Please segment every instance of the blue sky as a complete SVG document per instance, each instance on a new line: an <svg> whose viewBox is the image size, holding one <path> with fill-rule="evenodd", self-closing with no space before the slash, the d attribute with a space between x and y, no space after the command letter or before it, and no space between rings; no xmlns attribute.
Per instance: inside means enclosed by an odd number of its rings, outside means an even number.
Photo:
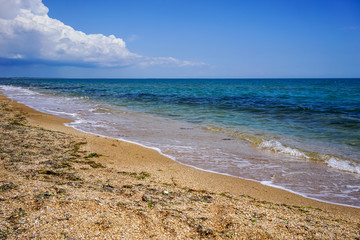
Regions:
<svg viewBox="0 0 360 240"><path fill-rule="evenodd" d="M360 0L253 0L249 1L215 0L108 0L104 1L64 0L23 0L19 6L6 6L9 0L0 0L1 5L7 10L0 11L0 76L11 77L17 76L34 77L163 77L228 77L232 78L267 77L360 77ZM10 17L9 12L15 12Z"/></svg>

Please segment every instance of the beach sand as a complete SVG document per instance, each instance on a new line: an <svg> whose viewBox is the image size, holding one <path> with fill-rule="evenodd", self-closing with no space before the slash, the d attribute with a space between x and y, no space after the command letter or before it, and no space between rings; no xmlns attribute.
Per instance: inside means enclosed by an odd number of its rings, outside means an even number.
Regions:
<svg viewBox="0 0 360 240"><path fill-rule="evenodd" d="M1 95L0 102L0 239L28 239L32 238L45 239L51 238L62 239L183 239L191 238L240 239L360 239L360 209L325 203L305 198L280 189L269 187L253 181L207 172L179 164L156 151L135 144L85 133L65 126L70 120L39 112L16 102L12 101Z"/></svg>

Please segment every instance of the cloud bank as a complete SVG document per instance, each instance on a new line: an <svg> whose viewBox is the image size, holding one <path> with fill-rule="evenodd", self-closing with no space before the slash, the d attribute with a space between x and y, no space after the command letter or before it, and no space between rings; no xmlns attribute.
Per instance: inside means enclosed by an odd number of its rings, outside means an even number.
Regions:
<svg viewBox="0 0 360 240"><path fill-rule="evenodd" d="M9 62L44 63L48 62L52 64L80 66L121 67L135 65L147 66L156 65L193 66L203 64L180 60L170 57L148 57L139 55L128 50L124 41L120 38L115 37L114 35L106 36L102 34L85 34L84 32L78 31L56 19L50 18L48 14L49 9L43 4L41 0L0 0L0 58Z"/></svg>

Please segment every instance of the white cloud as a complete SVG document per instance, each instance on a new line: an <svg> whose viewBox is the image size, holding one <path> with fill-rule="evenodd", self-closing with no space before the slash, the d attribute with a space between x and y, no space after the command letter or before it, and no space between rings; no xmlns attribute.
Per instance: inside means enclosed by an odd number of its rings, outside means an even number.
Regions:
<svg viewBox="0 0 360 240"><path fill-rule="evenodd" d="M140 65L144 66L155 65L164 65L187 66L202 65L202 63L195 63L188 61L184 61L169 57L145 57L131 52L127 49L124 41L120 38L115 37L114 35L106 36L102 34L86 34L62 23L61 21L48 17L48 8L43 4L41 0L0 0L0 58L11 59L23 59L29 61L46 61L57 62L69 65L88 65L117 67L133 65Z"/></svg>

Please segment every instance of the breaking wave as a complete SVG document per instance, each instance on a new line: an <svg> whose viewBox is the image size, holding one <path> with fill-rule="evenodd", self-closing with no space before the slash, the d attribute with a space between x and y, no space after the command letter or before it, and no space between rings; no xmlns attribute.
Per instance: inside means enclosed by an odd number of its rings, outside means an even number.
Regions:
<svg viewBox="0 0 360 240"><path fill-rule="evenodd" d="M213 132L217 132L224 133L231 137L250 143L255 147L262 150L268 150L273 152L287 155L298 158L305 159L311 161L325 163L329 167L339 170L353 173L360 174L360 163L352 160L346 159L336 156L329 154L323 154L315 152L303 150L303 149L288 146L275 139L271 139L267 140L268 136L263 135L259 134L255 136L244 132L239 131L227 130L217 126L207 125L205 129Z"/></svg>

